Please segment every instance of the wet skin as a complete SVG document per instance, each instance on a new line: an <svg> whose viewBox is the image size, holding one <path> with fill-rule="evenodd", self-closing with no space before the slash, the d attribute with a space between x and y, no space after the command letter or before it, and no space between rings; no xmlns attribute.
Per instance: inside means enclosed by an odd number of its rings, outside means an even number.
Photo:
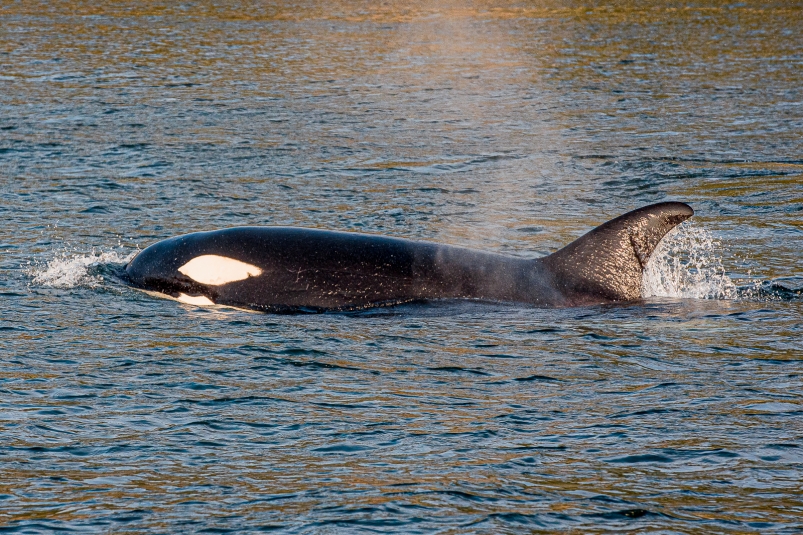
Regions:
<svg viewBox="0 0 803 535"><path fill-rule="evenodd" d="M381 236L290 227L242 227L194 233L163 240L143 250L125 268L125 276L134 287L166 294L194 304L220 304L265 311L323 310L348 310L430 299L472 299L524 303L539 306L572 306L639 299L643 267L657 244L670 229L693 215L692 209L683 203L659 203L630 212L598 227L550 256L531 260L457 247Z"/></svg>

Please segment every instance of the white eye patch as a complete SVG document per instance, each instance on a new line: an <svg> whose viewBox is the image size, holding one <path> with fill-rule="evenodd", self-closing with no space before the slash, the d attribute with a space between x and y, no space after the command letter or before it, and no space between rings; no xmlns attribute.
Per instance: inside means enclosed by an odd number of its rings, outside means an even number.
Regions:
<svg viewBox="0 0 803 535"><path fill-rule="evenodd" d="M259 276L263 271L256 266L230 258L216 255L204 255L194 258L179 268L178 271L199 283L216 286L246 279L252 276Z"/></svg>

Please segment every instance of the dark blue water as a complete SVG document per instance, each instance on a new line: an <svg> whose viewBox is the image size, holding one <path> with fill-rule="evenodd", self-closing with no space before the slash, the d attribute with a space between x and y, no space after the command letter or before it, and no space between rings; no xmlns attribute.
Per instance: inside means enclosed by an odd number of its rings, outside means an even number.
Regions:
<svg viewBox="0 0 803 535"><path fill-rule="evenodd" d="M83 3L6 3L0 7L0 373L0 527L9 532L528 533L538 532L797 533L803 530L803 268L803 14L800 3L617 4L440 2L436 3ZM688 201L698 213L655 254L640 303L570 309L537 309L503 304L434 302L345 314L271 315L184 305L129 289L113 275L138 249L175 234L240 225L295 225L424 239L532 258L549 253L600 223L639 206L664 200Z"/></svg>

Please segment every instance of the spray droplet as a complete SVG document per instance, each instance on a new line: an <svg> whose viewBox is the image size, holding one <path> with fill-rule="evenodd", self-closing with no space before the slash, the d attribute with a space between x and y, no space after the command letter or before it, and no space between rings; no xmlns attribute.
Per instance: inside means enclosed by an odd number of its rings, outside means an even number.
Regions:
<svg viewBox="0 0 803 535"><path fill-rule="evenodd" d="M104 252L97 252L93 250L90 254L73 254L63 251L50 260L43 264L32 264L25 272L33 278L33 284L44 287L61 288L87 287L94 288L101 284L103 280L101 276L93 272L93 268L100 265L113 264L124 264L131 260L135 255L137 251L127 254L114 251Z"/></svg>
<svg viewBox="0 0 803 535"><path fill-rule="evenodd" d="M735 299L738 295L737 287L726 274L722 263L721 244L713 238L710 232L688 221L677 227L665 236L653 253L645 268L642 283L642 297L664 297L710 299Z"/></svg>

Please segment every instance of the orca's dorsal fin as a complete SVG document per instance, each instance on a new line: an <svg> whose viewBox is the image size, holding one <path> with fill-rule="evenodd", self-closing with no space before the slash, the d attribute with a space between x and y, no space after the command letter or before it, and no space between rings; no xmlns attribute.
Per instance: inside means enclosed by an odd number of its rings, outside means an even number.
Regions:
<svg viewBox="0 0 803 535"><path fill-rule="evenodd" d="M693 211L687 204L676 202L665 202L644 207L630 212L597 227L560 250L543 259L551 271L560 290L571 302L581 304L586 301L591 302L600 298L612 301L623 301L639 299L641 295L642 277L643 270L653 251L663 237L673 228L693 215Z"/></svg>

